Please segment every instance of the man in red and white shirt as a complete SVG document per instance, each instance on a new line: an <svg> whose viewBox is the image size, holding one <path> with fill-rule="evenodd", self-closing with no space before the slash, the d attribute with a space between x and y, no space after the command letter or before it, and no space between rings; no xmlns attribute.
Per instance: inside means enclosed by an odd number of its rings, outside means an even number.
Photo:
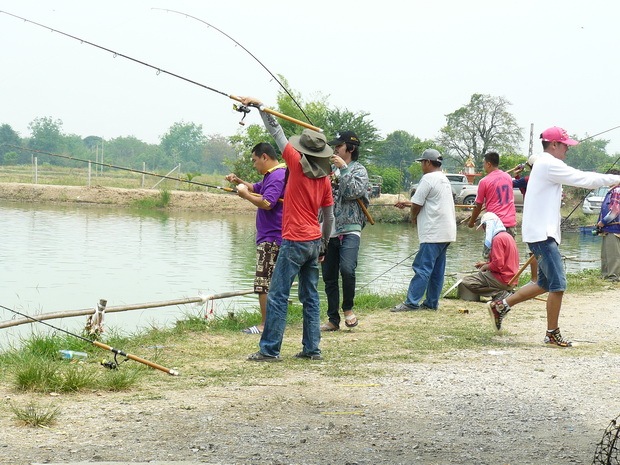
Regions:
<svg viewBox="0 0 620 465"><path fill-rule="evenodd" d="M473 229L484 204L487 212L495 213L502 222L508 233L515 237L516 215L516 210L514 202L514 196L511 176L507 173L499 169L499 154L496 152L488 152L484 157L484 168L487 174L479 183L474 209L471 215L468 226Z"/></svg>
<svg viewBox="0 0 620 465"><path fill-rule="evenodd" d="M509 284L519 268L519 253L515 239L508 233L500 219L493 213L487 212L482 216L480 226L485 230L485 246L489 248L490 252L488 260L476 263L475 266L479 271L463 278L461 284L473 293L478 295L490 297L494 300L502 299L508 296L512 288Z"/></svg>

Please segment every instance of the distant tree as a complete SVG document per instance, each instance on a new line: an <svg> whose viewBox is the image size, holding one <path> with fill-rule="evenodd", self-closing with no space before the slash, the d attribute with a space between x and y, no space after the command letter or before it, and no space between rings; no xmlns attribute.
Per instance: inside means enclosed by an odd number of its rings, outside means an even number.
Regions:
<svg viewBox="0 0 620 465"><path fill-rule="evenodd" d="M203 160L201 166L205 172L216 174L227 174L228 168L226 160L236 160L236 154L235 149L226 137L217 134L209 137L204 147L203 156Z"/></svg>
<svg viewBox="0 0 620 465"><path fill-rule="evenodd" d="M28 144L30 148L37 150L53 153L60 154L64 153L65 143L64 136L62 132L62 121L59 119L54 120L50 117L35 118L28 126L31 133L31 137ZM48 162L51 164L62 164L60 158L39 154L38 155L40 162Z"/></svg>
<svg viewBox="0 0 620 465"><path fill-rule="evenodd" d="M92 151L97 151L100 156L103 151L104 162L134 169L142 169L145 162L147 170L169 169L169 166L162 166L162 162L164 158L158 145L145 143L133 136L116 137L108 141L102 141L97 146L93 147Z"/></svg>
<svg viewBox="0 0 620 465"><path fill-rule="evenodd" d="M518 126L514 117L507 109L511 103L504 98L481 94L473 94L469 103L446 116L446 125L441 129L437 142L448 150L452 156L464 164L470 154L474 157L477 170L482 168L483 155L492 150L501 153L517 153L519 143L523 140L522 129Z"/></svg>
<svg viewBox="0 0 620 465"><path fill-rule="evenodd" d="M98 136L88 136L84 138L83 137L83 142L86 147L90 150L92 151L96 150L98 146L99 146L103 143L104 139Z"/></svg>
<svg viewBox="0 0 620 465"><path fill-rule="evenodd" d="M385 139L376 143L376 152L373 157L373 161L376 165L385 167L389 166L401 169L407 169L414 161L416 157L416 152L414 148L422 141L418 138L402 130L398 130L387 135Z"/></svg>
<svg viewBox="0 0 620 465"><path fill-rule="evenodd" d="M172 125L167 133L162 136L160 144L162 150L169 162L172 167L182 162L182 170L187 172L199 170L203 157L204 147L207 141L206 137L203 133L202 126L192 123L177 122Z"/></svg>
<svg viewBox="0 0 620 465"><path fill-rule="evenodd" d="M597 171L604 172L611 167L613 161L607 153L606 148L609 142L608 140L597 139L589 139L582 142L575 146L571 147L566 156L566 163L575 168L586 171ZM616 168L620 167L617 164Z"/></svg>
<svg viewBox="0 0 620 465"><path fill-rule="evenodd" d="M7 124L0 125L0 163L7 164L13 164L17 162L18 156L15 148L7 145L21 146L21 139L16 131L13 130L11 126ZM6 154L13 153L14 154L7 160Z"/></svg>
<svg viewBox="0 0 620 465"><path fill-rule="evenodd" d="M272 137L265 130L262 124L253 124L246 127L244 132L240 131L233 136L229 137L229 141L232 147L233 157L225 160L224 163L230 172L232 172L242 179L250 182L254 182L260 180L261 176L253 167L251 160L251 150L258 142L268 142L272 144L276 151L280 156L278 147Z"/></svg>

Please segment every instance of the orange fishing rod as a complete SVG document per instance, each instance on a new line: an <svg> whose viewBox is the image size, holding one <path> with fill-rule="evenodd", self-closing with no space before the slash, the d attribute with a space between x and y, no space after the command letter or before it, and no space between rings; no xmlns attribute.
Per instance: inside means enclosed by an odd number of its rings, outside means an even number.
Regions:
<svg viewBox="0 0 620 465"><path fill-rule="evenodd" d="M119 355L146 365L150 367L167 373L173 376L177 376L179 375L178 371L163 366L132 354L127 353L120 349L117 349L95 340L91 340L87 338L63 329L10 308L0 305L0 308L2 308L16 314L35 322L43 324L57 331L59 331L82 340L102 349L115 353L115 363L109 362L104 363L104 366L116 368L118 365L116 358Z"/></svg>

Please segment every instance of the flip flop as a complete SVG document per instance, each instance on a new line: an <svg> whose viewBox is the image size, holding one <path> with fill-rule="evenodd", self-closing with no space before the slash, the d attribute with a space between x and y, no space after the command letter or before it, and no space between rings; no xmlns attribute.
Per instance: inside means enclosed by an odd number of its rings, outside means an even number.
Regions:
<svg viewBox="0 0 620 465"><path fill-rule="evenodd" d="M243 333L248 334L261 334L262 332L257 326L253 326L242 330Z"/></svg>
<svg viewBox="0 0 620 465"><path fill-rule="evenodd" d="M350 314L350 315L345 316L345 326L349 328L351 328L356 327L359 323L358 319L357 318L354 314Z"/></svg>

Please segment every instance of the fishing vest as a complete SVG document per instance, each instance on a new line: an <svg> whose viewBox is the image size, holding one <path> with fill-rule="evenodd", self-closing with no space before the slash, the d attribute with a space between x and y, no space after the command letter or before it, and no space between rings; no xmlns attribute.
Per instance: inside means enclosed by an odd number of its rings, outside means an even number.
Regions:
<svg viewBox="0 0 620 465"><path fill-rule="evenodd" d="M620 187L616 187L609 190L604 199L601 205L601 210L599 216L598 222L603 225L600 231L607 233L620 233Z"/></svg>

